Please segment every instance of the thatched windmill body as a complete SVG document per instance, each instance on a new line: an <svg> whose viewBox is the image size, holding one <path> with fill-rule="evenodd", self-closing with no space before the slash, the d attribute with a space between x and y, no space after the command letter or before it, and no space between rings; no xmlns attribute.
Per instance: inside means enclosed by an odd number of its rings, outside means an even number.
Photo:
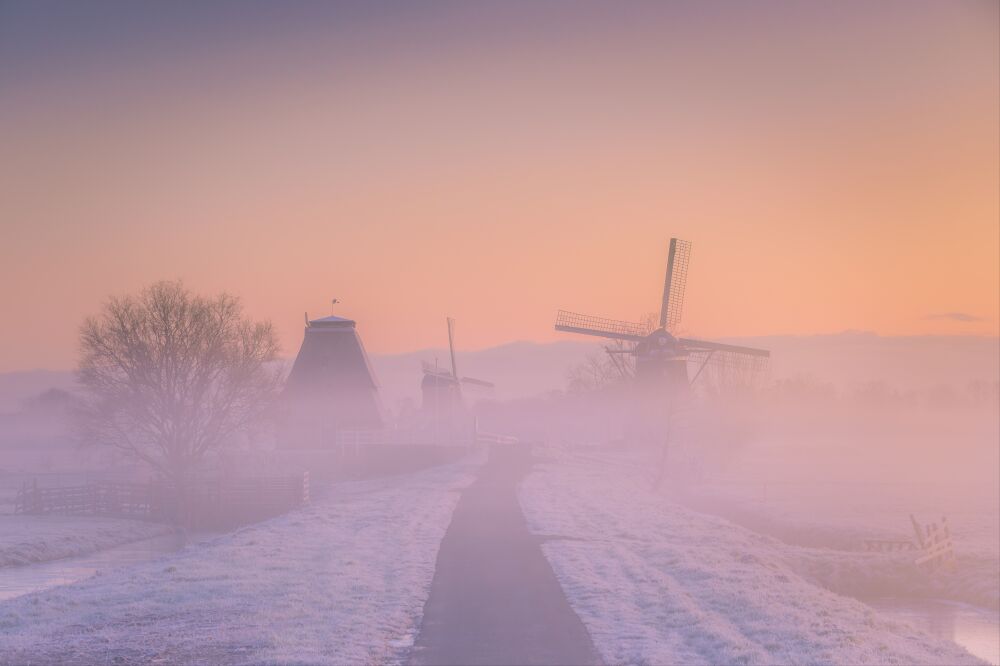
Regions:
<svg viewBox="0 0 1000 666"><path fill-rule="evenodd" d="M289 414L289 445L310 448L332 446L337 440L338 433L347 430L369 430L381 428L384 423L384 414L374 373L353 320L335 316L309 320L307 315L303 342L287 380L283 398Z"/></svg>

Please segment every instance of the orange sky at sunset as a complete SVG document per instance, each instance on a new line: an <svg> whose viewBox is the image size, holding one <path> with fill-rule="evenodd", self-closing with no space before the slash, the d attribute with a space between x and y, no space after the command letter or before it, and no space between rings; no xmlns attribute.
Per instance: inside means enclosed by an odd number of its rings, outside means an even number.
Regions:
<svg viewBox="0 0 1000 666"><path fill-rule="evenodd" d="M78 24L30 13L0 17L0 59L16 66L0 73L0 298L4 315L0 371L73 366L78 325L110 294L133 291L160 278L181 278L196 291L238 293L253 315L274 320L290 355L301 341L302 314L327 315L330 297L342 299L336 313L357 319L369 353L398 352L445 344L444 315L458 318L461 346L474 349L520 339L544 341L566 337L551 330L558 307L631 320L657 308L670 235L690 239L693 247L682 332L707 337L825 333L857 328L885 334L997 334L1000 317L1000 94L996 3L769 5L724 13L654 5L546 5L542 10L445 4L343 17L330 5L275 16L212 17L194 34L170 27L201 20L198 9L85 39ZM68 31L78 41L54 55L45 45Z"/></svg>

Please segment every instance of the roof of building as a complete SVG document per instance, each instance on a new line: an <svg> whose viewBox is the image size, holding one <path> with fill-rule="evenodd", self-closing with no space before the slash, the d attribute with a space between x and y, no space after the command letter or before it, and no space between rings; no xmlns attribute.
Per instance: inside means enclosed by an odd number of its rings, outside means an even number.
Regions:
<svg viewBox="0 0 1000 666"><path fill-rule="evenodd" d="M310 327L325 327L348 328L353 328L357 322L346 318L331 315L327 317L311 320L308 322Z"/></svg>

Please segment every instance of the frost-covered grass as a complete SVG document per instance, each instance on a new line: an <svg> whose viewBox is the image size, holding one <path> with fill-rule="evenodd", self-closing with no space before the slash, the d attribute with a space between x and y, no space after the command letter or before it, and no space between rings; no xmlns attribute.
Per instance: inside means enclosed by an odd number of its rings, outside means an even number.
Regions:
<svg viewBox="0 0 1000 666"><path fill-rule="evenodd" d="M893 447L872 440L851 447L839 441L824 443L804 440L791 444L764 442L737 452L724 470L713 471L695 483L669 482L664 490L686 505L722 516L757 532L773 536L790 544L845 552L835 557L859 575L846 576L839 570L829 582L854 594L867 595L859 563L869 570L868 581L878 594L896 596L933 596L997 609L1000 604L1000 505L995 438L985 437L979 446L944 446L935 458L925 454L926 460L891 452ZM930 576L911 567L914 553L866 558L860 555L865 539L916 540L909 518L911 513L922 523L937 522L946 514L955 547L957 570Z"/></svg>
<svg viewBox="0 0 1000 666"><path fill-rule="evenodd" d="M150 662L205 664L258 663L358 664L399 662L405 658L416 632L433 575L438 548L459 495L458 490L472 481L474 465L468 461L407 476L343 484L314 505L143 565L112 571L82 582L0 603L0 663L77 663L98 664Z"/></svg>
<svg viewBox="0 0 1000 666"><path fill-rule="evenodd" d="M162 524L130 520L81 516L44 516L0 515L0 567L30 564L86 554L126 543L169 533L173 528Z"/></svg>
<svg viewBox="0 0 1000 666"><path fill-rule="evenodd" d="M651 488L649 469L602 452L598 455L548 450L549 459L538 464L521 489L521 500L532 531L550 537L542 546L573 608L584 622L603 658L609 663L688 664L872 663L939 664L980 663L955 644L932 637L908 625L884 618L862 603L822 588L807 570L823 553L790 545L676 504Z"/></svg>

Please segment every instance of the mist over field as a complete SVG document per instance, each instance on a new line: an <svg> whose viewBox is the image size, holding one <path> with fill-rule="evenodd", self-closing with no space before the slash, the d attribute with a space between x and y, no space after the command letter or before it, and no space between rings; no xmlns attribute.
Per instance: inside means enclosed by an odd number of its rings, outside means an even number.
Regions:
<svg viewBox="0 0 1000 666"><path fill-rule="evenodd" d="M850 331L831 335L724 338L719 341L758 346L772 351L770 378L775 381L795 380L830 388L836 395L880 384L885 391L904 394L935 389L954 393L957 402L962 402L971 383L995 381L1000 367L1000 345L995 337L961 336L880 336L870 332ZM602 353L602 344L576 340L564 340L554 343L514 342L488 349L463 351L463 363L473 375L493 378L496 388L489 397L504 400L532 397L565 389L571 368L593 355ZM419 383L413 380L414 370L424 361L445 363L448 355L448 348L433 348L401 354L371 354L371 361L387 404L393 406L398 399L419 399ZM71 370L42 370L0 373L0 412L16 412L25 402L52 387L71 391L74 381Z"/></svg>
<svg viewBox="0 0 1000 666"><path fill-rule="evenodd" d="M687 361L690 388L649 407L647 388L617 371L605 345L569 340L552 343L519 342L476 351L449 348L371 357L329 381L371 377L383 421L380 431L313 420L312 411L269 411L261 426L208 455L196 477L215 487L195 514L164 513L161 473L133 455L81 438L78 411L88 390L73 371L33 371L0 374L0 615L3 619L2 661L72 663L111 659L181 663L470 663L536 663L540 654L555 663L793 663L817 658L831 662L995 663L1000 602L1000 425L997 338L930 336L890 337L847 331L836 335L729 339L724 342L771 351L767 372L745 375L728 367ZM310 323L304 341L353 340L335 332L349 320L333 317ZM303 353L273 361L288 387L302 380ZM454 361L464 377L488 378L491 386L468 385L455 402L451 391ZM326 402L320 412L349 420L361 406L354 397L347 413ZM297 493L292 504L267 505L270 492ZM81 636L73 627L100 626L100 641ZM96 615L87 609L110 599L114 605ZM509 635L535 636L510 646Z"/></svg>
<svg viewBox="0 0 1000 666"><path fill-rule="evenodd" d="M382 2L0 0L0 666L158 664L185 666L715 666L1000 664L1000 5L995 0L723 3L710 1Z"/></svg>

